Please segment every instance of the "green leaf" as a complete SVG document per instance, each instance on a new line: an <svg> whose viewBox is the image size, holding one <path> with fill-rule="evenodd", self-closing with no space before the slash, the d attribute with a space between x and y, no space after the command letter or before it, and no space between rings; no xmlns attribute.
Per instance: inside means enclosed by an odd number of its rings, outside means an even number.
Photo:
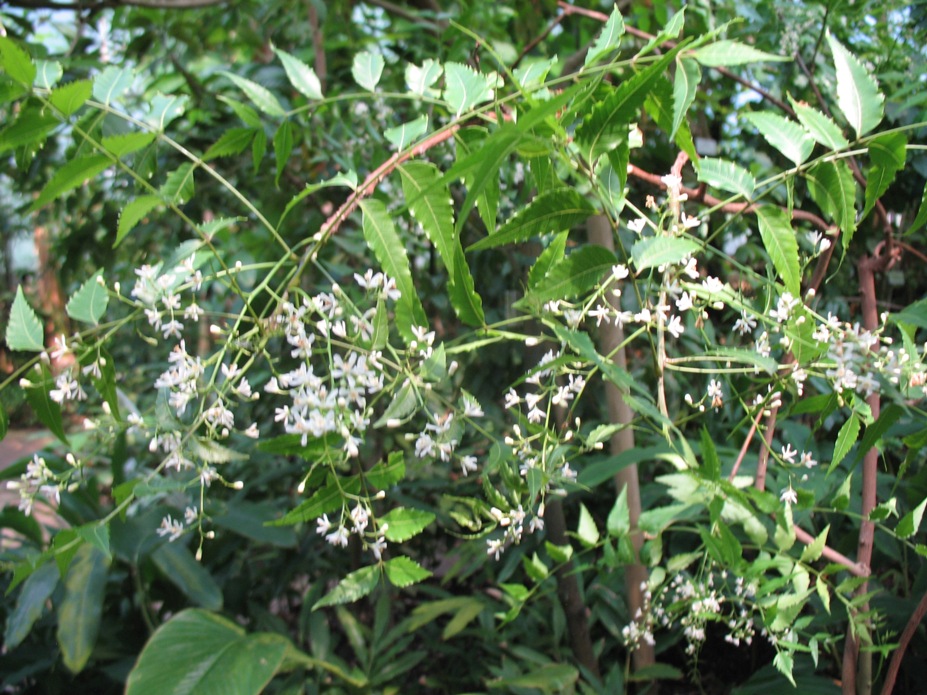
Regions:
<svg viewBox="0 0 927 695"><path fill-rule="evenodd" d="M53 90L49 96L49 102L67 118L72 115L80 109L92 95L93 83L89 80L78 80L59 87Z"/></svg>
<svg viewBox="0 0 927 695"><path fill-rule="evenodd" d="M170 204L175 204L180 205L192 199L195 189L194 173L195 169L192 163L184 163L168 175L159 189L159 193L164 201Z"/></svg>
<svg viewBox="0 0 927 695"><path fill-rule="evenodd" d="M30 90L36 78L36 68L29 55L26 51L3 34L0 38L0 68L12 79Z"/></svg>
<svg viewBox="0 0 927 695"><path fill-rule="evenodd" d="M287 204L277 224L278 228L282 225L283 221L292 210L306 197L326 187L332 187L345 186L355 191L357 187L357 174L352 170L345 172L340 172L329 179L315 184L307 184L304 189L294 196Z"/></svg>
<svg viewBox="0 0 927 695"><path fill-rule="evenodd" d="M679 263L685 258L701 250L701 245L693 240L684 238L659 236L643 238L635 242L631 250L632 261L638 273L648 269L670 264Z"/></svg>
<svg viewBox="0 0 927 695"><path fill-rule="evenodd" d="M102 522L90 522L74 529L78 536L82 539L89 545L96 548L106 556L108 562L112 560L112 553L110 549L110 531L108 523Z"/></svg>
<svg viewBox="0 0 927 695"><path fill-rule="evenodd" d="M395 451L390 453L386 463L380 461L364 474L368 485L380 489L386 489L398 483L405 477L406 469L404 459L404 455L402 451Z"/></svg>
<svg viewBox="0 0 927 695"><path fill-rule="evenodd" d="M759 62L789 62L790 57L777 55L762 51L734 40L720 40L692 51L693 57L700 63L708 67L724 67Z"/></svg>
<svg viewBox="0 0 927 695"><path fill-rule="evenodd" d="M384 535L389 542L404 542L419 534L436 519L433 513L422 510L399 507L392 510L381 518L380 523L388 525Z"/></svg>
<svg viewBox="0 0 927 695"><path fill-rule="evenodd" d="M854 412L847 421L840 428L835 444L831 463L827 470L828 474L834 471L850 450L857 440L861 426L859 417Z"/></svg>
<svg viewBox="0 0 927 695"><path fill-rule="evenodd" d="M345 491L349 491L346 486L340 486L330 482L324 487L317 491L308 499L301 503L278 520L268 523L273 526L293 525L301 522L313 520L322 515L341 508L344 502L344 493L341 488L346 487ZM359 489L356 477L351 487Z"/></svg>
<svg viewBox="0 0 927 695"><path fill-rule="evenodd" d="M458 244L455 250L456 257L454 263L453 276L449 284L449 296L452 304L461 321L471 326L484 326L485 320L481 296L476 292L474 281L462 247Z"/></svg>
<svg viewBox="0 0 927 695"><path fill-rule="evenodd" d="M50 113L43 113L37 109L25 108L12 124L0 131L0 153L16 148L44 142L46 135L60 124L59 120Z"/></svg>
<svg viewBox="0 0 927 695"><path fill-rule="evenodd" d="M228 105L235 113L247 126L255 128L262 128L263 124L257 112L249 106L229 97L220 95L218 99Z"/></svg>
<svg viewBox="0 0 927 695"><path fill-rule="evenodd" d="M721 463L715 445L707 428L703 426L701 431L700 442L703 463L701 469L702 474L706 480L716 481L720 479L721 469Z"/></svg>
<svg viewBox="0 0 927 695"><path fill-rule="evenodd" d="M527 91L536 90L542 88L549 72L557 63L556 56L547 60L537 59L529 62L525 62L513 71L513 76L522 89Z"/></svg>
<svg viewBox="0 0 927 695"><path fill-rule="evenodd" d="M101 142L102 146L109 152L118 158L139 150L147 146L153 142L156 137L156 133L144 132L136 132L104 137Z"/></svg>
<svg viewBox="0 0 927 695"><path fill-rule="evenodd" d="M81 672L91 656L99 631L109 565L109 560L106 555L92 545L84 544L77 551L66 576L64 597L58 609L57 640L65 666L74 674Z"/></svg>
<svg viewBox="0 0 927 695"><path fill-rule="evenodd" d="M602 30L585 56L584 67L597 62L606 55L620 46L621 39L625 32L625 25L619 7L615 5Z"/></svg>
<svg viewBox="0 0 927 695"><path fill-rule="evenodd" d="M293 144L292 127L289 120L284 120L275 133L273 140L273 144L276 167L275 185L279 186L280 179L293 150Z"/></svg>
<svg viewBox="0 0 927 695"><path fill-rule="evenodd" d="M598 542L600 538L600 534L590 513L584 504L580 503L580 512L576 535L582 544L588 548L594 547Z"/></svg>
<svg viewBox="0 0 927 695"><path fill-rule="evenodd" d="M5 407L0 404L0 442L5 438L8 431L9 422ZM0 515L2 515L1 511Z"/></svg>
<svg viewBox="0 0 927 695"><path fill-rule="evenodd" d="M163 133L169 124L184 113L188 97L184 95L166 95L158 93L153 97L149 112L143 120L155 128L159 133Z"/></svg>
<svg viewBox="0 0 927 695"><path fill-rule="evenodd" d="M30 213L35 211L69 191L80 186L86 181L95 176L112 165L112 160L107 155L93 155L73 159L58 169L28 209Z"/></svg>
<svg viewBox="0 0 927 695"><path fill-rule="evenodd" d="M752 198L756 183L753 175L748 171L735 163L723 159L705 158L699 159L698 180L726 191L739 194L748 200Z"/></svg>
<svg viewBox="0 0 927 695"><path fill-rule="evenodd" d="M121 68L114 66L109 66L94 78L92 94L96 100L107 105L119 98L133 84L135 77L134 72L128 68Z"/></svg>
<svg viewBox="0 0 927 695"><path fill-rule="evenodd" d="M276 97L271 92L261 85L251 80L239 76L227 71L219 71L219 73L225 76L241 89L253 104L260 110L270 116L282 117L286 116L286 112Z"/></svg>
<svg viewBox="0 0 927 695"><path fill-rule="evenodd" d="M595 208L586 198L572 188L562 188L538 196L494 233L468 247L468 251L480 250L505 244L522 242L540 234L555 233L565 230L585 221L589 216L595 213Z"/></svg>
<svg viewBox="0 0 927 695"><path fill-rule="evenodd" d="M356 83L368 91L374 91L381 78L384 65L384 58L379 54L365 51L355 55L351 71Z"/></svg>
<svg viewBox="0 0 927 695"><path fill-rule="evenodd" d="M102 268L92 276L75 292L66 305L66 312L72 319L97 326L100 319L105 313L109 300L109 295L105 287L102 283Z"/></svg>
<svg viewBox="0 0 927 695"><path fill-rule="evenodd" d="M821 161L805 173L808 182L809 194L829 219L839 226L843 233L842 240L844 248L848 246L856 229L856 213L855 209L856 185L848 166L845 161Z"/></svg>
<svg viewBox="0 0 927 695"><path fill-rule="evenodd" d="M575 667L568 664L552 663L545 663L534 670L521 674L506 676L489 681L488 684L491 689L505 689L510 692L514 692L518 689L525 688L537 689L544 693L553 693L574 692L574 687L579 678L579 672Z"/></svg>
<svg viewBox="0 0 927 695"><path fill-rule="evenodd" d="M814 540L803 549L800 559L802 563L809 563L817 561L821 556L826 543L830 526L828 524L824 529Z"/></svg>
<svg viewBox="0 0 927 695"><path fill-rule="evenodd" d="M899 522L896 528L896 535L901 539L906 539L918 533L927 505L927 499L924 499L915 509L905 515Z"/></svg>
<svg viewBox="0 0 927 695"><path fill-rule="evenodd" d="M769 143L787 158L799 166L808 158L814 146L814 142L808 132L800 125L776 114L765 112L754 112L745 115L745 119L754 126Z"/></svg>
<svg viewBox="0 0 927 695"><path fill-rule="evenodd" d="M206 161L222 157L238 155L246 149L251 143L258 129L243 127L241 128L232 128L222 133L221 137L203 154L203 160Z"/></svg>
<svg viewBox="0 0 927 695"><path fill-rule="evenodd" d="M129 202L119 215L116 238L114 242L114 247L118 246L121 242L144 217L163 201L158 197L153 195L148 195L136 199Z"/></svg>
<svg viewBox="0 0 927 695"><path fill-rule="evenodd" d="M397 151L403 151L412 143L422 136L428 129L428 115L421 115L416 119L393 128L388 129L384 131L384 137L394 146Z"/></svg>
<svg viewBox="0 0 927 695"><path fill-rule="evenodd" d="M38 419L57 437L67 445L68 441L64 431L60 405L51 399L49 391L54 387L55 381L47 365L41 363L38 369L32 369L28 371L25 378L32 384L24 389L26 399Z"/></svg>
<svg viewBox="0 0 927 695"><path fill-rule="evenodd" d="M247 634L244 629L227 619L201 609L189 609L178 614L157 629L146 644L128 678L125 695L149 695L153 693L170 693L174 695L259 695L280 669L287 655L295 649L283 635L267 632Z"/></svg>
<svg viewBox="0 0 927 695"><path fill-rule="evenodd" d="M803 102L797 102L789 95L789 99L798 119L814 140L831 150L841 150L849 145L841 130L831 118Z"/></svg>
<svg viewBox="0 0 927 695"><path fill-rule="evenodd" d="M34 85L46 89L50 89L60 80L63 75L63 69L60 63L56 61L40 60L36 63L36 75Z"/></svg>
<svg viewBox="0 0 927 695"><path fill-rule="evenodd" d="M786 213L778 207L770 206L763 206L756 209L756 213L761 237L765 248L779 277L789 292L796 297L801 296L801 278L797 240L793 229Z"/></svg>
<svg viewBox="0 0 927 695"><path fill-rule="evenodd" d="M413 340L412 326L428 326L428 321L413 282L409 263L404 244L397 233L384 203L376 199L360 200L359 205L363 212L363 231L365 239L386 274L395 280L401 295L396 304L396 323L401 335L408 341Z"/></svg>
<svg viewBox="0 0 927 695"><path fill-rule="evenodd" d="M288 78L294 88L309 99L318 100L323 99L320 80L312 68L294 56L278 48L273 49L281 61Z"/></svg>
<svg viewBox="0 0 927 695"><path fill-rule="evenodd" d="M35 312L25 298L21 287L19 285L11 308L6 330L5 340L10 350L19 351L41 352L44 348L44 334L42 324Z"/></svg>
<svg viewBox="0 0 927 695"><path fill-rule="evenodd" d="M630 532L630 512L627 500L627 487L623 486L607 518L606 527L609 535L614 538L619 538L626 535Z"/></svg>
<svg viewBox="0 0 927 695"><path fill-rule="evenodd" d="M312 606L312 610L327 606L344 604L356 601L371 593L376 588L380 578L380 568L375 565L362 568L351 573L341 580L337 586Z"/></svg>
<svg viewBox="0 0 927 695"><path fill-rule="evenodd" d="M445 64L445 86L443 98L458 117L464 112L481 103L492 100L494 96L494 90L490 78L461 63L449 62Z"/></svg>
<svg viewBox="0 0 927 695"><path fill-rule="evenodd" d="M433 86L443 73L443 68L439 62L429 58L424 61L421 68L411 63L406 66L405 73L405 79L406 85L411 92L420 96L434 96Z"/></svg>
<svg viewBox="0 0 927 695"><path fill-rule="evenodd" d="M572 298L583 294L596 286L618 261L615 255L607 249L594 245L588 245L580 248L570 254L561 262L552 268L548 274L538 285L525 296L525 300L541 304L552 300Z"/></svg>
<svg viewBox="0 0 927 695"><path fill-rule="evenodd" d="M192 603L210 610L221 610L223 603L222 591L211 575L194 557L188 548L178 541L164 543L151 553L151 558L155 565L165 578L175 585Z"/></svg>
<svg viewBox="0 0 927 695"><path fill-rule="evenodd" d="M837 84L837 104L847 121L859 137L866 134L878 125L883 117L884 97L879 91L876 81L860 63L828 30L826 36L832 52L835 64Z"/></svg>
<svg viewBox="0 0 927 695"><path fill-rule="evenodd" d="M907 139L904 133L896 132L881 135L872 140L869 145L869 153L872 164L868 172L865 193L865 206L859 220L865 219L873 208L880 197L884 194L891 184L899 170L903 168L905 163Z"/></svg>
<svg viewBox="0 0 927 695"><path fill-rule="evenodd" d="M391 584L399 588L404 588L420 582L432 576L432 572L422 567L417 562L407 557L401 556L390 559L384 563L384 569L387 577Z"/></svg>
<svg viewBox="0 0 927 695"><path fill-rule="evenodd" d="M528 289L534 289L546 277L548 273L553 267L564 259L567 240L569 235L567 230L556 235L546 246L533 265L529 273L528 284Z"/></svg>
<svg viewBox="0 0 927 695"><path fill-rule="evenodd" d="M927 185L925 185L918 211L905 233L906 236L915 232L927 222Z"/></svg>
<svg viewBox="0 0 927 695"><path fill-rule="evenodd" d="M696 60L677 58L677 66L674 77L673 94L673 115L672 128L669 135L674 136L682 123L689 108L694 101L701 78L701 70ZM705 161L700 160L700 165Z"/></svg>
<svg viewBox="0 0 927 695"><path fill-rule="evenodd" d="M18 646L28 635L36 621L41 617L45 610L46 604L58 585L60 576L56 564L52 562L48 562L40 567L27 578L22 587L13 610L8 617L4 634L4 645L7 650L11 650Z"/></svg>
<svg viewBox="0 0 927 695"><path fill-rule="evenodd" d="M890 403L887 407L882 410L877 420L871 424L867 425L856 454L856 460L859 461L872 447L877 445L888 431L905 413L904 409L896 403Z"/></svg>

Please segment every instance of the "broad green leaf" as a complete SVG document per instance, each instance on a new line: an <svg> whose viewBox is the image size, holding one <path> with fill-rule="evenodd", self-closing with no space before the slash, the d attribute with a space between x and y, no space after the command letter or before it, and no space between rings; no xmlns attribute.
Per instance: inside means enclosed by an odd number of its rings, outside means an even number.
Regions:
<svg viewBox="0 0 927 695"><path fill-rule="evenodd" d="M389 455L386 463L381 461L376 464L368 471L364 475L368 485L380 489L385 489L400 482L405 476L406 468L405 466L404 455L402 451L393 451Z"/></svg>
<svg viewBox="0 0 927 695"><path fill-rule="evenodd" d="M146 147L153 142L156 137L155 133L145 132L136 132L104 137L101 143L106 150L118 158L137 151Z"/></svg>
<svg viewBox="0 0 927 695"><path fill-rule="evenodd" d="M638 273L648 269L670 264L679 263L685 258L701 250L701 245L693 240L684 238L660 236L643 238L635 242L631 250L631 258Z"/></svg>
<svg viewBox="0 0 927 695"><path fill-rule="evenodd" d="M480 250L505 244L522 242L540 234L555 233L567 230L584 221L595 212L594 206L582 195L571 188L562 188L538 196L494 233L468 247L468 251Z"/></svg>
<svg viewBox="0 0 927 695"><path fill-rule="evenodd" d="M551 268L564 259L566 246L569 234L566 230L556 235L546 246L533 265L529 273L528 284L528 289L534 289L540 283L550 270Z"/></svg>
<svg viewBox="0 0 927 695"><path fill-rule="evenodd" d="M787 678L794 688L798 688L797 687L793 674L793 669L794 661L791 653L783 650L784 651L778 651L774 657L773 664L777 671L778 671Z"/></svg>
<svg viewBox="0 0 927 695"><path fill-rule="evenodd" d="M846 162L839 160L819 162L805 173L810 195L827 217L841 229L843 246L847 249L856 229L856 184Z"/></svg>
<svg viewBox="0 0 927 695"><path fill-rule="evenodd" d="M598 529L592 516L584 504L580 503L580 514L576 534L581 543L588 548L594 547L598 542L600 538L600 534Z"/></svg>
<svg viewBox="0 0 927 695"><path fill-rule="evenodd" d="M50 398L50 390L55 387L55 381L47 365L42 363L36 368L30 369L27 373L25 378L32 384L24 389L26 399L38 419L57 437L64 443L69 444L64 431L60 404Z"/></svg>
<svg viewBox="0 0 927 695"><path fill-rule="evenodd" d="M92 178L112 165L112 160L107 155L92 155L71 160L58 169L29 208L29 212L34 212L71 190L83 185L85 181Z"/></svg>
<svg viewBox="0 0 927 695"><path fill-rule="evenodd" d="M404 588L425 580L432 575L432 572L422 567L416 562L408 557L400 556L390 559L384 563L384 569L387 577L391 584L399 588Z"/></svg>
<svg viewBox="0 0 927 695"><path fill-rule="evenodd" d="M803 549L800 559L802 563L809 563L817 561L820 557L826 544L828 534L830 526L828 525L823 530L813 541Z"/></svg>
<svg viewBox="0 0 927 695"><path fill-rule="evenodd" d="M896 535L901 539L906 539L918 533L927 505L927 499L924 499L915 509L905 515L899 522L896 528Z"/></svg>
<svg viewBox="0 0 927 695"><path fill-rule="evenodd" d="M237 155L244 151L251 143L258 129L243 127L241 128L232 128L224 132L220 137L203 155L203 160L208 161L217 158Z"/></svg>
<svg viewBox="0 0 927 695"><path fill-rule="evenodd" d="M405 73L405 79L406 85L411 92L420 96L435 96L436 90L431 89L443 73L443 68L439 62L429 58L424 61L421 67L411 63L406 66Z"/></svg>
<svg viewBox="0 0 927 695"><path fill-rule="evenodd" d="M411 331L412 326L428 326L428 321L413 282L409 262L404 245L395 228L384 203L375 199L361 200L359 204L363 212L363 233L368 245L374 253L384 272L391 278L395 279L397 288L402 293L396 304L396 323L401 335L408 341L414 337Z"/></svg>
<svg viewBox="0 0 927 695"><path fill-rule="evenodd" d="M384 131L384 137L399 151L403 151L412 143L422 136L428 129L428 115L422 115L414 120Z"/></svg>
<svg viewBox="0 0 927 695"><path fill-rule="evenodd" d="M292 127L289 120L284 120L275 133L273 140L273 145L276 167L275 185L279 186L280 179L287 163L292 153L293 147Z"/></svg>
<svg viewBox="0 0 927 695"><path fill-rule="evenodd" d="M595 287L617 262L615 255L607 249L594 245L586 245L569 254L565 259L553 267L544 279L526 295L524 299L540 305L552 300L567 299L582 295Z"/></svg>
<svg viewBox="0 0 927 695"><path fill-rule="evenodd" d="M226 618L201 609L189 609L178 614L155 631L141 652L126 684L126 695L150 695L154 693L170 693L174 695L259 695L281 667L293 647L283 635L266 632L247 634L244 629Z"/></svg>
<svg viewBox="0 0 927 695"><path fill-rule="evenodd" d="M36 64L36 69L35 86L46 89L51 89L60 80L63 75L63 69L60 63L56 61L39 60Z"/></svg>
<svg viewBox="0 0 927 695"><path fill-rule="evenodd" d="M243 91L249 99L258 109L271 116L282 117L286 116L286 112L283 108L278 99L268 90L260 84L227 71L220 71L220 74L224 75Z"/></svg>
<svg viewBox="0 0 927 695"><path fill-rule="evenodd" d="M174 120L182 115L186 108L188 97L184 95L166 95L158 93L152 100L150 109L144 120L151 125L159 132L164 132L167 126Z"/></svg>
<svg viewBox="0 0 927 695"><path fill-rule="evenodd" d="M801 277L797 238L786 213L778 207L770 206L757 207L756 212L760 234L765 248L780 279L791 294L796 297L801 296Z"/></svg>
<svg viewBox="0 0 927 695"><path fill-rule="evenodd" d="M841 150L849 145L841 130L831 118L803 102L797 102L789 95L789 99L798 119L814 140L831 150Z"/></svg>
<svg viewBox="0 0 927 695"><path fill-rule="evenodd" d="M513 71L513 75L517 84L519 84L523 90L535 90L542 87L550 70L557 64L557 58L554 57L547 60L536 60L525 63Z"/></svg>
<svg viewBox="0 0 927 695"><path fill-rule="evenodd" d="M865 219L895 178L897 172L903 168L905 163L907 139L903 133L895 132L881 135L872 140L869 145L869 153L872 164L868 172L865 193L865 206L859 220Z"/></svg>
<svg viewBox="0 0 927 695"><path fill-rule="evenodd" d="M479 104L494 99L493 85L490 78L461 63L449 62L445 64L445 88L443 94L443 98L457 116Z"/></svg>
<svg viewBox="0 0 927 695"><path fill-rule="evenodd" d="M860 63L828 30L826 35L835 62L837 85L837 104L847 121L859 137L866 134L878 125L883 117L884 97L879 91L876 81Z"/></svg>
<svg viewBox="0 0 927 695"><path fill-rule="evenodd" d="M90 546L94 547L105 555L109 562L112 558L112 553L110 547L110 531L108 523L101 521L96 522L90 522L74 529L78 536L86 542Z"/></svg>
<svg viewBox="0 0 927 695"><path fill-rule="evenodd" d="M777 55L762 51L734 40L720 40L699 48L692 52L693 57L701 64L710 67L725 67L760 62L789 62L790 57Z"/></svg>
<svg viewBox="0 0 927 695"><path fill-rule="evenodd" d="M47 134L60 124L59 120L48 112L44 114L37 109L26 108L12 124L0 131L0 153L13 149L37 143L43 143Z"/></svg>
<svg viewBox="0 0 927 695"><path fill-rule="evenodd" d="M755 178L751 173L736 163L727 160L703 157L699 163L698 180L726 191L739 194L748 200L752 198L755 187Z"/></svg>
<svg viewBox="0 0 927 695"><path fill-rule="evenodd" d="M49 102L67 118L72 115L81 108L92 95L93 87L93 83L89 80L77 80L61 86L53 90L49 96Z"/></svg>
<svg viewBox="0 0 927 695"><path fill-rule="evenodd" d="M114 247L118 245L132 230L136 225L158 205L162 202L158 196L148 195L133 200L120 212L117 228L117 234L114 243Z"/></svg>
<svg viewBox="0 0 927 695"><path fill-rule="evenodd" d="M294 88L309 99L318 100L323 99L320 80L312 68L294 56L278 48L273 49L281 61L288 78Z"/></svg>
<svg viewBox="0 0 927 695"><path fill-rule="evenodd" d="M26 51L4 34L0 39L0 68L12 79L30 90L36 78L36 67Z"/></svg>
<svg viewBox="0 0 927 695"><path fill-rule="evenodd" d="M95 99L107 106L117 99L132 86L135 76L132 70L128 68L121 68L114 66L109 66L94 78L92 94Z"/></svg>
<svg viewBox="0 0 927 695"><path fill-rule="evenodd" d="M207 570L194 557L190 550L179 541L164 543L151 553L151 558L155 565L165 578L172 583L193 603L203 608L219 611L223 606L223 598L221 589Z"/></svg>
<svg viewBox="0 0 927 695"><path fill-rule="evenodd" d="M386 524L387 528L384 534L388 541L395 542L404 542L419 534L434 521L435 517L433 513L422 510L400 507L392 510L380 519L381 524Z"/></svg>
<svg viewBox="0 0 927 695"><path fill-rule="evenodd" d="M66 576L64 597L58 609L57 640L65 666L73 673L79 673L84 667L92 654L100 627L109 563L107 556L92 545L84 544L77 551Z"/></svg>
<svg viewBox="0 0 927 695"><path fill-rule="evenodd" d="M673 90L673 84L664 76L660 76L653 84L644 103L645 112L657 123L658 127L666 132L673 132L676 108ZM694 166L697 170L699 158L687 119L683 118L674 132L673 139L677 147L688 155ZM617 147L609 152L609 160L614 160L615 152L622 152L621 148ZM629 154L622 154L622 158L626 160ZM627 149L631 142L627 142L623 144ZM611 163L615 168L615 161Z"/></svg>
<svg viewBox="0 0 927 695"><path fill-rule="evenodd" d="M595 63L620 46L621 39L625 32L625 25L619 7L615 5L602 30L585 56L584 67Z"/></svg>
<svg viewBox="0 0 927 695"><path fill-rule="evenodd" d="M814 142L808 133L801 125L776 114L765 112L754 112L745 115L745 119L755 127L771 145L799 167L808 158L813 148Z"/></svg>
<svg viewBox="0 0 927 695"><path fill-rule="evenodd" d="M380 577L380 568L376 565L362 568L351 573L341 580L337 586L312 606L312 610L327 606L344 604L356 601L371 593L379 583Z"/></svg>
<svg viewBox="0 0 927 695"><path fill-rule="evenodd" d="M828 474L834 471L848 453L857 440L861 426L860 418L854 413L850 417L841 427L838 433L833 452L832 460L828 468Z"/></svg>
<svg viewBox="0 0 927 695"><path fill-rule="evenodd" d="M4 634L4 645L6 649L11 650L18 646L28 635L34 624L44 613L47 602L58 585L60 576L56 564L52 562L48 562L37 569L24 582L13 610L8 617Z"/></svg>
<svg viewBox="0 0 927 695"><path fill-rule="evenodd" d="M354 58L351 72L356 83L368 91L374 91L381 78L384 65L384 58L379 54L366 51L357 54Z"/></svg>
<svg viewBox="0 0 927 695"><path fill-rule="evenodd" d="M66 305L66 312L72 319L97 326L100 319L105 313L109 300L109 295L105 287L101 282L102 278L102 270L99 270L92 276L75 292Z"/></svg>
<svg viewBox="0 0 927 695"><path fill-rule="evenodd" d="M42 324L35 312L25 298L21 286L18 286L8 320L5 339L10 350L21 351L41 352L44 348L44 334Z"/></svg>
<svg viewBox="0 0 927 695"><path fill-rule="evenodd" d="M677 57L677 64L674 77L673 94L673 118L670 136L674 136L682 123L689 108L694 101L701 78L701 70L698 63L694 60Z"/></svg>
<svg viewBox="0 0 927 695"><path fill-rule="evenodd" d="M607 518L606 527L609 535L614 538L618 538L627 535L630 531L630 513L627 498L627 487L623 486Z"/></svg>
<svg viewBox="0 0 927 695"><path fill-rule="evenodd" d="M181 205L192 199L195 189L194 173L195 169L192 163L184 163L168 175L159 189L159 193L165 202L172 204Z"/></svg>

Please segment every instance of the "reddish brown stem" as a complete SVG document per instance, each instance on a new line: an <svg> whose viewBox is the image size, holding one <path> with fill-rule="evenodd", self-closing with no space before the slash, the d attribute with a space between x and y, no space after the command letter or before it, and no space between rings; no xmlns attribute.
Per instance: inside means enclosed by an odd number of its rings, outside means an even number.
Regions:
<svg viewBox="0 0 927 695"><path fill-rule="evenodd" d="M895 684L905 652L918 626L927 614L927 592L925 592L906 625L897 647L893 653L882 690L880 695L891 695Z"/></svg>

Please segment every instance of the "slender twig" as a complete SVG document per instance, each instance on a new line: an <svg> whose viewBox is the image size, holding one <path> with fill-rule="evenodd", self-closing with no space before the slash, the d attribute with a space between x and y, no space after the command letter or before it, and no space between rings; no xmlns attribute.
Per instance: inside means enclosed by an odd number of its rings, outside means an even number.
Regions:
<svg viewBox="0 0 927 695"><path fill-rule="evenodd" d="M749 448L749 445L757 429L759 421L763 414L764 410L760 408L751 425L751 427L743 443L737 459L736 459L729 477L729 481L733 482Z"/></svg>
<svg viewBox="0 0 927 695"><path fill-rule="evenodd" d="M927 593L926 591L908 621L897 646L893 653L881 693L881 695L891 695L897 678L904 655L911 640L920 623L927 614Z"/></svg>
<svg viewBox="0 0 927 695"><path fill-rule="evenodd" d="M858 577L869 577L871 572L868 566L858 562L855 562L846 556L831 548L825 545L822 550L822 556L830 561L841 565L852 574ZM797 525L793 524L794 531L797 539L805 545L810 545L816 540L812 535Z"/></svg>

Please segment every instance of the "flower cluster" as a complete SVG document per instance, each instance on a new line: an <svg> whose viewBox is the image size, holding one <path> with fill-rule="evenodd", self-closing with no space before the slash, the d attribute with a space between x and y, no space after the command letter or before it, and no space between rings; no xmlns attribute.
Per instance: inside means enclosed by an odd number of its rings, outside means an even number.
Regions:
<svg viewBox="0 0 927 695"><path fill-rule="evenodd" d="M56 505L60 502L60 491L66 487L63 476L59 476L50 470L44 458L34 453L32 460L27 464L25 472L16 480L7 482L7 489L17 490L20 496L18 508L27 515L31 513L37 497L42 496L49 500L53 500ZM68 454L68 462L73 466L77 466L72 454Z"/></svg>
<svg viewBox="0 0 927 695"><path fill-rule="evenodd" d="M387 546L386 533L388 529L388 523L381 523L377 524L368 507L363 502L357 502L348 514L342 509L342 518L336 526L325 513L316 520L317 525L316 532L325 538L327 542L334 546L347 547L352 533L360 539L365 549L369 549L379 562ZM367 530L373 520L374 528L371 532Z"/></svg>

